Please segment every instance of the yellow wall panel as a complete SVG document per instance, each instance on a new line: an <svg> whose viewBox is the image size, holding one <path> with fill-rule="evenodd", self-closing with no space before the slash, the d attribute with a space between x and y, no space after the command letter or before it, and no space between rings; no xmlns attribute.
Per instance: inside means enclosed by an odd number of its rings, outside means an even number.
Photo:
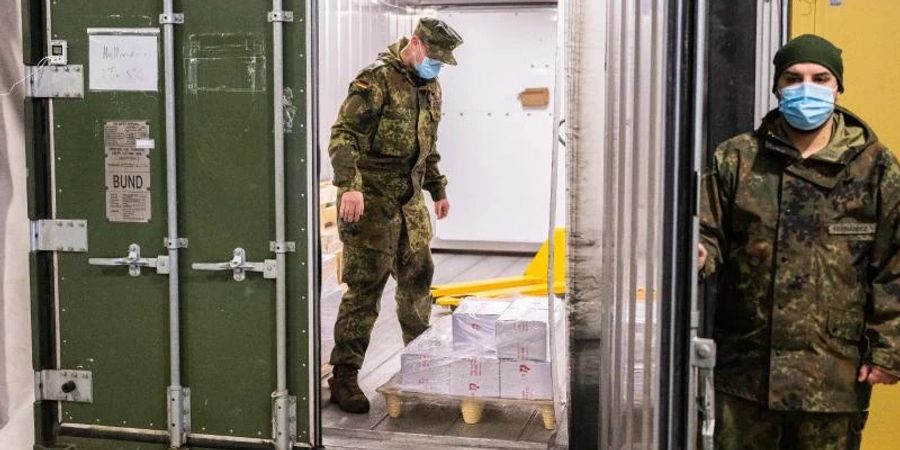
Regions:
<svg viewBox="0 0 900 450"><path fill-rule="evenodd" d="M861 116L875 131L880 138L896 155L900 155L900 0L791 0L790 36L812 33L825 37L843 49L845 93L838 102ZM900 386L880 386L874 391L870 418L863 438L863 450L895 450L900 448Z"/></svg>

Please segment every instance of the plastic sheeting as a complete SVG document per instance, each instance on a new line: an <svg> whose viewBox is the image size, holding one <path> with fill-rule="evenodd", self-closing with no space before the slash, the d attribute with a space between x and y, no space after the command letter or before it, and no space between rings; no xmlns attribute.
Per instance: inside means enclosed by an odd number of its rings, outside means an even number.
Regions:
<svg viewBox="0 0 900 450"><path fill-rule="evenodd" d="M513 400L552 400L554 391L551 359L565 367L565 348L551 349L549 338L548 309L547 299L543 297L524 297L513 299L465 299L452 316L442 318L401 352L401 368L398 386L403 392L477 398L497 398ZM556 329L560 333L564 333L563 305L559 302ZM563 377L559 382L565 384L569 381Z"/></svg>
<svg viewBox="0 0 900 450"><path fill-rule="evenodd" d="M0 438L3 448L18 449L31 448L33 441L33 373L31 367L31 343L28 271L29 234L26 207L26 177L23 120L23 87L21 83L10 95L0 96L0 228L0 266L3 274L0 295L0 385ZM3 4L4 13L0 15L0 94L4 93L16 82L23 78L19 3L11 1Z"/></svg>

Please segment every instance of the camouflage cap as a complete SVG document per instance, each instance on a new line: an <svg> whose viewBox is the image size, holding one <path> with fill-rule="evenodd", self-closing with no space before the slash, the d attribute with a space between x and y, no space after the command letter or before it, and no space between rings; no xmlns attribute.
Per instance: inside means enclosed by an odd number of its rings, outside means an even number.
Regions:
<svg viewBox="0 0 900 450"><path fill-rule="evenodd" d="M438 19L430 18L421 18L414 33L427 47L428 56L446 64L452 65L456 65L457 62L452 53L454 49L463 43L462 37L452 28L444 22Z"/></svg>

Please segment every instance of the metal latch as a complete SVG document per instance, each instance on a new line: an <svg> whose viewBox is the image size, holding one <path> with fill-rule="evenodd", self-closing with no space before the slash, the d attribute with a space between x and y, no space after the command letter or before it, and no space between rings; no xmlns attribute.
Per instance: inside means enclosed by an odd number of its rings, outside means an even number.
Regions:
<svg viewBox="0 0 900 450"><path fill-rule="evenodd" d="M276 260L264 260L264 262L247 262L246 253L243 248L236 248L233 252L233 257L231 261L219 263L193 263L191 267L195 270L210 271L225 271L229 270L233 272L234 281L244 281L246 277L246 272L262 272L265 279L275 279L277 276Z"/></svg>
<svg viewBox="0 0 900 450"><path fill-rule="evenodd" d="M31 233L31 245L32 251L86 252L88 251L87 220L35 220L30 223Z"/></svg>
<svg viewBox="0 0 900 450"><path fill-rule="evenodd" d="M61 401L81 403L92 403L92 372L83 370L44 370L35 372L35 398L39 401Z"/></svg>
<svg viewBox="0 0 900 450"><path fill-rule="evenodd" d="M701 416L700 433L703 450L712 450L715 424L715 405L714 370L716 363L716 345L713 340L702 338L693 338L692 345L691 364L697 375L696 378L698 387L697 391L699 410Z"/></svg>
<svg viewBox="0 0 900 450"><path fill-rule="evenodd" d="M26 96L34 98L84 98L84 74L82 65L54 65L52 66L25 66L25 74L28 81L26 85Z"/></svg>
<svg viewBox="0 0 900 450"><path fill-rule="evenodd" d="M142 258L140 254L140 246L134 243L129 246L127 256L119 258L89 258L89 265L106 266L129 266L129 275L133 277L139 277L141 274L141 267L154 268L158 274L169 274L169 260L168 256L159 256L155 258Z"/></svg>

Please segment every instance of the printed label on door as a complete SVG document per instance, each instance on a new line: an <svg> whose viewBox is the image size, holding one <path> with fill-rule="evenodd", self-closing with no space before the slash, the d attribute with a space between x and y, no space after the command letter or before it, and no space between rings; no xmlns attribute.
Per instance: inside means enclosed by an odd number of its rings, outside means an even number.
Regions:
<svg viewBox="0 0 900 450"><path fill-rule="evenodd" d="M106 197L106 217L111 222L148 222L151 217L151 187L150 148L140 144L149 140L149 124L144 121L115 121L106 123L104 128Z"/></svg>

